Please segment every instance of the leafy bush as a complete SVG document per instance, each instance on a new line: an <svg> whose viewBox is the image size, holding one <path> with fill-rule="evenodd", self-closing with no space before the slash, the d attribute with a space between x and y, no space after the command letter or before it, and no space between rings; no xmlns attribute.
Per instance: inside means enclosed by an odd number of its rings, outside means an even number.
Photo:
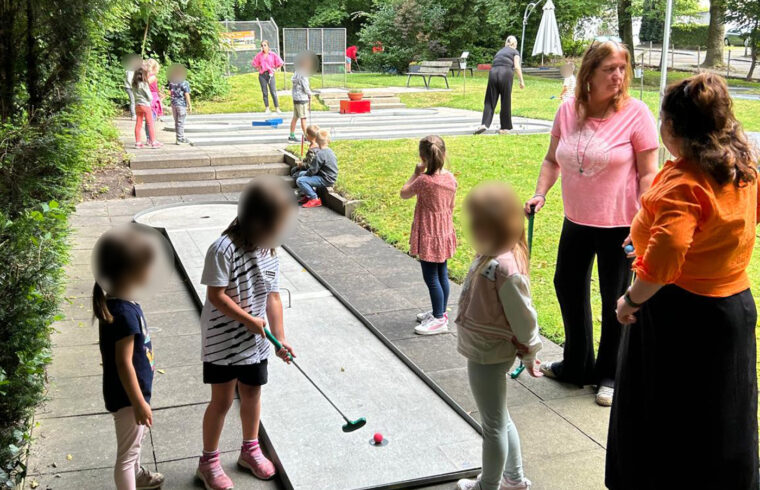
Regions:
<svg viewBox="0 0 760 490"><path fill-rule="evenodd" d="M65 237L67 231L66 214L55 200L23 212L13 219L0 210L0 262L6 265L0 270L0 340L3 347L0 351L0 396L4 399L0 406L0 463L0 487L11 488L26 472L22 456L29 442L28 422L33 414L35 406L43 399L45 383L45 366L50 360L50 324L55 320L62 291L62 264L65 260L67 251Z"/></svg>
<svg viewBox="0 0 760 490"><path fill-rule="evenodd" d="M686 24L673 24L671 28L671 43L678 48L694 48L706 46L708 37L708 25Z"/></svg>
<svg viewBox="0 0 760 490"><path fill-rule="evenodd" d="M414 61L435 59L444 55L445 49L439 41L443 30L446 11L438 4L429 0L403 0L398 3L381 4L370 16L370 20L359 33L360 42L370 51L376 41L381 41L385 47L384 52L368 54L362 58L363 67L376 71L391 71L404 72L410 62Z"/></svg>

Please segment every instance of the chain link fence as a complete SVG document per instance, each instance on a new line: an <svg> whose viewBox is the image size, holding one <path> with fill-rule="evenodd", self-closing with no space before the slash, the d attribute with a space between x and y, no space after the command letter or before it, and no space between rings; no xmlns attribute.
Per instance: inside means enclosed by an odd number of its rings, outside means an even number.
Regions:
<svg viewBox="0 0 760 490"><path fill-rule="evenodd" d="M228 74L245 73L250 73L255 70L251 66L252 60L261 47L262 40L268 41L271 50L281 56L279 29L274 20L270 18L269 20L240 21L221 21L222 31L221 36L227 53L228 61Z"/></svg>
<svg viewBox="0 0 760 490"><path fill-rule="evenodd" d="M345 61L346 55L346 28L283 28L283 57L286 71L293 72L299 54L309 51L317 58L322 87L346 87Z"/></svg>

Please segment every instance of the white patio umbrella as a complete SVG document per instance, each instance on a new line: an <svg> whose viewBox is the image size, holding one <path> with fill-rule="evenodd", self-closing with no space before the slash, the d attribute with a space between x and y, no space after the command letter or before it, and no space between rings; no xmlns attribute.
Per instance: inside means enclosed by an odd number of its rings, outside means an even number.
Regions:
<svg viewBox="0 0 760 490"><path fill-rule="evenodd" d="M563 56L560 37L555 15L555 8L552 0L547 0L543 8L543 12L532 54L534 56L541 54L543 64L543 55L552 55Z"/></svg>

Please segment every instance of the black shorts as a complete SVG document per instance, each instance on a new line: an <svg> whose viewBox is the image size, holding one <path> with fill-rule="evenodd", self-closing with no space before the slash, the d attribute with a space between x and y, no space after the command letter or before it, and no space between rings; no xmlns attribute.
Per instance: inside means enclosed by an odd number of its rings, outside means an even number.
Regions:
<svg viewBox="0 0 760 490"><path fill-rule="evenodd" d="M219 365L206 362L203 363L203 384L222 384L237 379L240 383L251 386L261 386L266 384L268 380L267 360L263 360L262 362L254 364L242 365Z"/></svg>

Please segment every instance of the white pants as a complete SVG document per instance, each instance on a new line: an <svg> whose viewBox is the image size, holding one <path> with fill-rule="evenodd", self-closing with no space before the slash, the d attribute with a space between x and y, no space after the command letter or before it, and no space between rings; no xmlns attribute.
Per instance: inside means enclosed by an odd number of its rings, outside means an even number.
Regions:
<svg viewBox="0 0 760 490"><path fill-rule="evenodd" d="M123 408L112 414L114 419L117 444L117 455L114 470L114 479L117 490L136 490L136 476L140 467L140 458L141 444L145 426L136 424L133 407L129 406Z"/></svg>

